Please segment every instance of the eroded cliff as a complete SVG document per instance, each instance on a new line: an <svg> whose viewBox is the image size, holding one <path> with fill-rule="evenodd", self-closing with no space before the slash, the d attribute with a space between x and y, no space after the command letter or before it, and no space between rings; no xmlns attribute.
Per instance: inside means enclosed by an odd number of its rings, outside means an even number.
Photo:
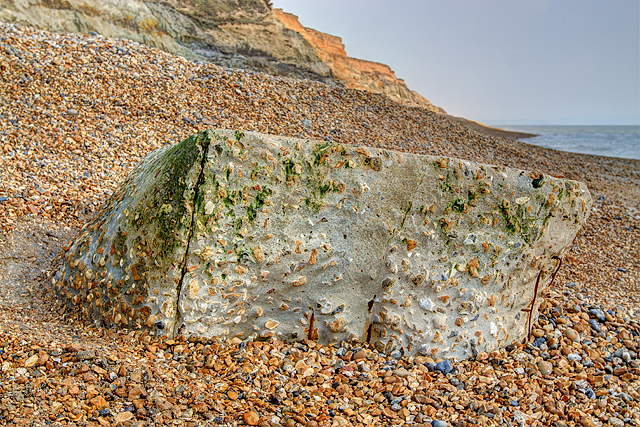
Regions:
<svg viewBox="0 0 640 427"><path fill-rule="evenodd" d="M398 78L388 65L360 59L352 58L348 56L341 38L302 26L299 21L297 16L286 12L281 9L273 9L275 16L290 29L300 34L311 44L322 61L328 66L335 77L350 88L370 91L378 93L383 93L397 102L414 106L419 106L438 113L444 113L443 109L433 106L429 100L416 92L409 89L404 81Z"/></svg>
<svg viewBox="0 0 640 427"><path fill-rule="evenodd" d="M348 57L340 38L303 27L296 16L271 7L270 2L262 0L21 0L0 0L0 20L57 32L96 33L109 37L133 40L191 59L212 62L224 67L250 69L267 73L336 83L351 88L381 93L400 103L423 107L435 112L444 112L417 93L409 89L387 65Z"/></svg>
<svg viewBox="0 0 640 427"><path fill-rule="evenodd" d="M136 0L0 0L0 20L57 32L88 33L97 33L107 37L121 38L140 42L194 60L202 60L215 63L224 67L251 69L272 74L326 81L331 71L318 57L312 46L299 34L290 30L275 17L269 5L262 0L208 0L196 2L191 0L148 1Z"/></svg>

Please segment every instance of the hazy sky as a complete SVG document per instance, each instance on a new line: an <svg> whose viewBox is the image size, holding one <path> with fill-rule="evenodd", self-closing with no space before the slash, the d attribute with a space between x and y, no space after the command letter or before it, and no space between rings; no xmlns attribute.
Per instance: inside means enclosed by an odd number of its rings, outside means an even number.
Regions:
<svg viewBox="0 0 640 427"><path fill-rule="evenodd" d="M385 63L412 88L449 113L493 124L640 124L640 1L634 0L273 0L274 6L299 16L301 24L342 38L349 56Z"/></svg>

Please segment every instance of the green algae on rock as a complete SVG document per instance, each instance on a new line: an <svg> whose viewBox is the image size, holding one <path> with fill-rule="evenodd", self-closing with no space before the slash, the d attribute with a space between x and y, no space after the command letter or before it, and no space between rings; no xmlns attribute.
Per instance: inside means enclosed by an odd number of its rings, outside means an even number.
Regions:
<svg viewBox="0 0 640 427"><path fill-rule="evenodd" d="M202 135L195 135L176 145L158 150L149 155L131 174L116 193L106 202L101 211L90 221L76 238L66 257L64 268L59 272L64 279L57 283L58 291L85 314L118 324L153 327L172 334L179 287L183 274L184 261L190 235L197 180L201 173L207 139Z"/></svg>
<svg viewBox="0 0 640 427"><path fill-rule="evenodd" d="M548 283L558 257L572 241L590 211L591 198L584 184L541 174L447 158L417 155L367 147L231 131L204 131L176 145L153 153L140 165L75 240L53 282L58 292L89 316L134 328L148 328L162 335L224 336L256 339L274 337L287 340L313 339L328 343L355 336L382 351L402 348L406 352L461 358L524 338L528 316L521 311L535 304L534 287L540 273L542 286Z"/></svg>

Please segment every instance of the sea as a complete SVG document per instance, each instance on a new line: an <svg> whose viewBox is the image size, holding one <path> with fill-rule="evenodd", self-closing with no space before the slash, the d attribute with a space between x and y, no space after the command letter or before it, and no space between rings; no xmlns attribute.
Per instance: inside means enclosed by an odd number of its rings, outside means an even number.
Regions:
<svg viewBox="0 0 640 427"><path fill-rule="evenodd" d="M640 126L633 125L623 126L616 126L602 125L598 126L542 125L537 126L527 125L496 125L495 127L511 131L525 132L537 135L538 136L519 140L523 142L552 149L571 152L623 158L640 159Z"/></svg>

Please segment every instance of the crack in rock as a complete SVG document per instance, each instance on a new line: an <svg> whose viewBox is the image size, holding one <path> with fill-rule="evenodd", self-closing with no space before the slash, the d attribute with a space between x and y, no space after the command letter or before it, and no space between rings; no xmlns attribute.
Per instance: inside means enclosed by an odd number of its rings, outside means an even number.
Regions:
<svg viewBox="0 0 640 427"><path fill-rule="evenodd" d="M179 329L182 318L180 307L180 302L184 280L187 273L187 263L189 255L189 249L194 230L194 220L196 213L197 206L200 193L200 187L204 181L205 167L208 156L208 148L210 144L210 140L205 138L199 140L198 148L202 151L202 157L200 163L200 172L194 188L194 194L191 209L191 220L189 224L189 230L187 239L186 250L182 262L182 268L180 278L177 287L177 296L175 304L176 320L173 327L172 337L179 335Z"/></svg>

